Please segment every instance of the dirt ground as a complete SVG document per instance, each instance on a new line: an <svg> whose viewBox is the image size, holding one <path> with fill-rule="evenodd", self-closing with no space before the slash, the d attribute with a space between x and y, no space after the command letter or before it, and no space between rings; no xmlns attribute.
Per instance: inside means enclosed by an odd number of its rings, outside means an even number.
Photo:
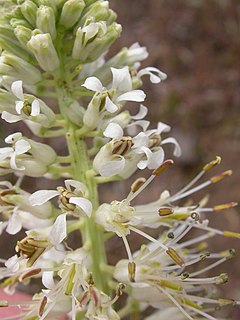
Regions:
<svg viewBox="0 0 240 320"><path fill-rule="evenodd" d="M148 192L138 200L142 203L146 200L154 200L163 189L177 190L193 177L205 163L213 159L218 155L222 157L222 164L214 170L213 175L228 169L233 169L233 175L219 184L213 186L196 197L196 201L200 200L206 193L210 194L210 206L231 201L240 201L239 191L240 125L240 5L238 0L177 0L110 0L110 5L118 14L118 20L123 26L122 36L112 49L112 54L124 46L129 46L136 41L148 48L149 56L144 65L155 66L168 74L168 79L159 85L150 84L146 79L144 86L147 96L145 104L149 109L149 116L153 128L160 121L167 123L173 128L172 134L181 144L183 151L182 159L175 159L175 166L157 182L149 187ZM209 251L215 252L230 248L235 248L237 257L214 270L217 274L228 271L230 277L229 283L222 287L225 296L229 298L240 299L240 275L239 271L240 253L240 240L216 237L210 244ZM239 206L235 208L209 216L212 225L220 229L240 232ZM132 181L120 184L112 184L110 196L107 188L102 189L101 194L102 201L121 199L127 192L128 188ZM110 261L116 261L121 251L121 244L113 242L108 244L108 252L111 256ZM232 316L233 320L240 319L240 311L236 309ZM0 241L3 245L7 238L5 234ZM1 253L5 256L5 252L1 248ZM5 127L7 131L11 128Z"/></svg>

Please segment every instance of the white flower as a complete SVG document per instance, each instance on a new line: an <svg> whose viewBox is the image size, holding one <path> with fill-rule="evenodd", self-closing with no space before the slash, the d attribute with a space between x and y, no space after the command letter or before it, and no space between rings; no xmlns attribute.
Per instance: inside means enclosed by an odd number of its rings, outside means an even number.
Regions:
<svg viewBox="0 0 240 320"><path fill-rule="evenodd" d="M18 80L13 82L11 86L11 90L15 97L20 100L15 101L15 108L12 112L4 111L3 110L1 118L10 123L13 123L22 120L27 120L32 122L36 122L40 124L45 127L47 127L55 121L55 115L51 109L41 100L29 95L26 97L23 92L22 81Z"/></svg>
<svg viewBox="0 0 240 320"><path fill-rule="evenodd" d="M37 191L30 196L29 200L32 205L35 206L41 205L45 203L49 200L59 195L60 208L65 212L70 212L77 215L83 213L90 217L92 210L92 206L91 202L87 199L88 191L85 185L78 181L74 180L65 180L65 184L66 188L58 187L57 190L41 190Z"/></svg>

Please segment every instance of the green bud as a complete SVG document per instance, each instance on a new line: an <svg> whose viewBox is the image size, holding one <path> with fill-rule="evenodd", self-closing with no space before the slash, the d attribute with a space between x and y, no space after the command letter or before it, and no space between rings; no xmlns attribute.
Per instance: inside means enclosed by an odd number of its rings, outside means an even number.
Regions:
<svg viewBox="0 0 240 320"><path fill-rule="evenodd" d="M45 71L51 71L49 72L56 70L59 66L60 62L56 51L51 38L50 34L46 33L48 34L38 34L34 36L33 35L27 45L30 48L39 64L41 68Z"/></svg>
<svg viewBox="0 0 240 320"><path fill-rule="evenodd" d="M41 6L41 5L51 7L53 10L55 15L57 12L57 8L56 1L54 0L38 0L38 5Z"/></svg>
<svg viewBox="0 0 240 320"><path fill-rule="evenodd" d="M38 161L45 165L49 165L55 162L57 155L55 151L49 146L46 144L40 143L30 139L24 139L27 141L31 144L31 148L29 151L34 158Z"/></svg>
<svg viewBox="0 0 240 320"><path fill-rule="evenodd" d="M10 93L7 91L3 89L0 89L0 112L4 111L11 112L12 112L13 108L14 106L15 108L15 102L16 98Z"/></svg>
<svg viewBox="0 0 240 320"><path fill-rule="evenodd" d="M0 58L0 73L1 75L5 75L13 77L16 79L21 79L27 84L34 84L38 82L42 79L40 71L32 65L19 57L9 53L4 52Z"/></svg>
<svg viewBox="0 0 240 320"><path fill-rule="evenodd" d="M55 17L54 12L52 8L47 6L40 6L37 11L37 22L36 20L37 28L39 29L44 33L49 33L54 41L55 37L56 39L56 34Z"/></svg>
<svg viewBox="0 0 240 320"><path fill-rule="evenodd" d="M32 34L32 30L26 27L19 25L14 29L14 33L16 37L22 46L27 46L27 42L31 39Z"/></svg>
<svg viewBox="0 0 240 320"><path fill-rule="evenodd" d="M69 0L67 1L66 1L62 9L62 10L59 23L61 25L68 29L74 26L74 25L79 19L85 6L85 4L83 0Z"/></svg>
<svg viewBox="0 0 240 320"><path fill-rule="evenodd" d="M88 23L86 22L90 19L92 22L105 21L107 25L111 24L112 23L116 20L116 13L110 9L109 8L109 2L107 1L97 1L90 6L87 11L81 19L79 23L78 22L78 26L83 26Z"/></svg>
<svg viewBox="0 0 240 320"><path fill-rule="evenodd" d="M23 26L27 28L31 28L31 25L24 19L12 18L10 21L10 25L14 28L18 27L19 26Z"/></svg>
<svg viewBox="0 0 240 320"><path fill-rule="evenodd" d="M26 0L21 6L21 11L25 19L34 27L36 26L36 20L37 8L36 4L32 1L30 0Z"/></svg>

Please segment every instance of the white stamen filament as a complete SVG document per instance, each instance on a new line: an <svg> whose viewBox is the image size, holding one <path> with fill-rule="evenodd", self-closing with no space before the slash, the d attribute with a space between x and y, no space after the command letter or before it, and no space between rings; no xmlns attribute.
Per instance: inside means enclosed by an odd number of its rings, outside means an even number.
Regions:
<svg viewBox="0 0 240 320"><path fill-rule="evenodd" d="M126 237L124 236L122 236L123 241L125 246L129 261L132 262L133 262L133 259L130 247Z"/></svg>
<svg viewBox="0 0 240 320"><path fill-rule="evenodd" d="M207 319L212 320L217 320L216 318L211 316L211 315L208 314L203 311L200 310L196 308L194 308L188 305L185 305L185 307L195 312L196 313L200 314L201 315Z"/></svg>
<svg viewBox="0 0 240 320"><path fill-rule="evenodd" d="M181 249L189 246L193 244L195 244L199 242L201 242L205 240L210 238L211 237L215 236L215 233L210 232L206 234L200 236L184 242L178 245L178 248L182 248Z"/></svg>
<svg viewBox="0 0 240 320"><path fill-rule="evenodd" d="M202 269L196 272L190 274L190 277L193 277L198 276L198 275L210 270L224 262L229 258L225 257L221 259Z"/></svg>
<svg viewBox="0 0 240 320"><path fill-rule="evenodd" d="M157 175L151 175L143 184L136 192L132 193L131 191L126 199L127 203L128 201L129 203L141 193L153 180L156 176Z"/></svg>

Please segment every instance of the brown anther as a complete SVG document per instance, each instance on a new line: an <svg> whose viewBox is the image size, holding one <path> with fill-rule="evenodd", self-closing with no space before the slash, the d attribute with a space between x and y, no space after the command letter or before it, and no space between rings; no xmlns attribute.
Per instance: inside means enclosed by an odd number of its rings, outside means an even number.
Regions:
<svg viewBox="0 0 240 320"><path fill-rule="evenodd" d="M119 283L116 289L116 296L118 296L118 297L122 295L125 288L125 284L121 283Z"/></svg>
<svg viewBox="0 0 240 320"><path fill-rule="evenodd" d="M168 207L163 207L158 210L159 216L168 216L174 213L174 210L172 208Z"/></svg>
<svg viewBox="0 0 240 320"><path fill-rule="evenodd" d="M221 163L221 158L220 156L216 156L216 159L208 163L204 166L202 170L206 172L207 171L208 171L214 167L215 166Z"/></svg>
<svg viewBox="0 0 240 320"><path fill-rule="evenodd" d="M142 177L140 178L138 178L131 186L131 191L134 193L135 192L145 183L146 179Z"/></svg>
<svg viewBox="0 0 240 320"><path fill-rule="evenodd" d="M37 275L42 272L41 268L37 268L32 270L31 270L23 274L19 277L19 281L21 282L27 279L29 279Z"/></svg>
<svg viewBox="0 0 240 320"><path fill-rule="evenodd" d="M87 282L90 286L93 286L94 284L93 274L91 273L90 272Z"/></svg>
<svg viewBox="0 0 240 320"><path fill-rule="evenodd" d="M122 155L122 156L126 154L129 151L133 145L132 138L130 137L122 137L120 140L116 141L113 143L113 147L112 154Z"/></svg>
<svg viewBox="0 0 240 320"><path fill-rule="evenodd" d="M164 161L161 165L152 172L153 175L158 176L170 166L175 162L171 159L167 159L169 160Z"/></svg>
<svg viewBox="0 0 240 320"><path fill-rule="evenodd" d="M217 212L218 211L219 211L232 208L238 205L238 203L236 202L231 202L229 203L217 205L213 207L213 210Z"/></svg>
<svg viewBox="0 0 240 320"><path fill-rule="evenodd" d="M170 246L166 252L171 258L174 262L176 262L179 266L183 267L184 266L184 262L183 260L175 250L171 247Z"/></svg>
<svg viewBox="0 0 240 320"><path fill-rule="evenodd" d="M41 301L38 312L38 315L41 317L43 315L44 309L47 303L47 298L45 295Z"/></svg>
<svg viewBox="0 0 240 320"><path fill-rule="evenodd" d="M129 262L128 265L128 273L130 282L135 282L136 265L134 262L133 262Z"/></svg>
<svg viewBox="0 0 240 320"><path fill-rule="evenodd" d="M57 187L57 191L60 193L59 198L59 202L65 209L73 211L76 207L76 205L74 204L69 203L70 198L72 197L76 197L76 196L73 192L69 191L63 187Z"/></svg>
<svg viewBox="0 0 240 320"><path fill-rule="evenodd" d="M214 176L211 178L210 179L212 183L216 183L222 180L227 177L231 176L232 174L232 170L228 170L218 175Z"/></svg>

